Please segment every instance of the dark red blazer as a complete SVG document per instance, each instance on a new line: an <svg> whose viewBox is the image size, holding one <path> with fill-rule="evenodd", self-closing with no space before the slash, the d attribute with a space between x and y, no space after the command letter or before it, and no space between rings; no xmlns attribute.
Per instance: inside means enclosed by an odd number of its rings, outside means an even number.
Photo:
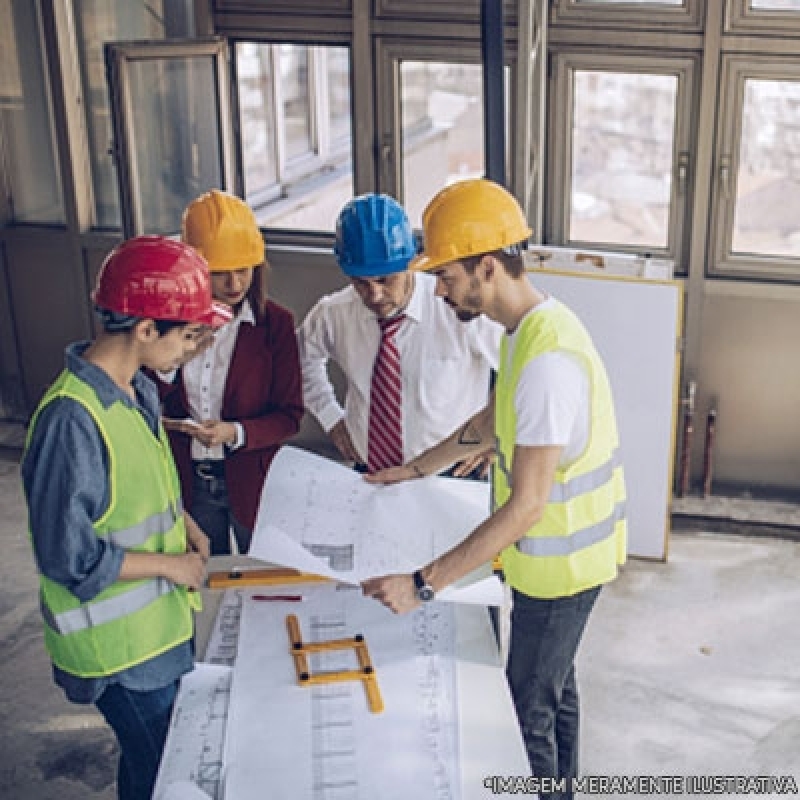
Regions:
<svg viewBox="0 0 800 800"><path fill-rule="evenodd" d="M241 322L235 343L223 396L221 417L223 421L235 421L243 424L246 444L226 455L225 470L231 511L239 523L253 530L262 487L270 464L280 446L298 431L303 414L302 380L293 315L285 307L268 300L263 314L254 309L256 324ZM170 431L169 436L180 477L184 503L191 514L192 493L191 438L186 434ZM185 388L180 370L173 383L159 385L165 416L182 420L189 415Z"/></svg>

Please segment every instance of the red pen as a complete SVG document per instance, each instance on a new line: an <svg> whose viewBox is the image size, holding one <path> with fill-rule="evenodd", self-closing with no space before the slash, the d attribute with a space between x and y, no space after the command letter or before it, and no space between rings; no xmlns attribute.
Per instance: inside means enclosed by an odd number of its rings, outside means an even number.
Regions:
<svg viewBox="0 0 800 800"><path fill-rule="evenodd" d="M302 595L267 595L257 594L252 596L252 599L256 601L273 602L302 602L304 599Z"/></svg>

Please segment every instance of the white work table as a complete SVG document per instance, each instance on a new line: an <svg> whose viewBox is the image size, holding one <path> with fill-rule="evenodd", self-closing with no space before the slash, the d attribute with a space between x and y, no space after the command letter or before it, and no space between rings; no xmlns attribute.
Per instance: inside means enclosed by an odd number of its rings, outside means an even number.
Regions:
<svg viewBox="0 0 800 800"><path fill-rule="evenodd" d="M487 608L479 605L454 604L455 644L452 657L455 685L460 786L443 795L431 791L430 797L458 800L474 800L495 796L489 788L484 787L484 779L490 776L528 776L530 771ZM179 694L154 798L200 798L204 795L193 793L193 783L214 800L234 800L225 793L226 767L223 743L230 693L231 678L226 666L198 667L194 679L186 680ZM232 662L238 631L236 604L256 589L249 587L241 590L203 590L204 610L198 617L197 636L197 653L218 664ZM285 690L279 686L281 708L290 708L294 698L307 696L308 689L297 690L296 681L286 680ZM285 629L270 624L270 633L285 651L287 665L293 665ZM232 564L247 564L245 558L212 559L212 571L228 570ZM293 800L325 800L342 796L336 793L308 793L305 787ZM348 599L351 604L376 602L354 594ZM298 594L303 588L290 586L271 590ZM302 769L303 759L298 753L296 768ZM225 601L219 621L216 616L224 597ZM378 668L378 684L382 673Z"/></svg>

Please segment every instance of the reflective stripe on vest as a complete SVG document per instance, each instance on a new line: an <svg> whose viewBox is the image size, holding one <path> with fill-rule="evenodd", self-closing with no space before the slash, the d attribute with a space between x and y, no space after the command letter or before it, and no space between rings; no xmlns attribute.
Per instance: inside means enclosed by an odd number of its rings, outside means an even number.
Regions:
<svg viewBox="0 0 800 800"><path fill-rule="evenodd" d="M563 483L553 482L548 500L549 503L563 503L599 488L611 481L614 469L622 465L618 447L613 452L609 460L589 472L577 476ZM498 444L497 451L497 464L505 479L509 488L513 488L511 471L504 454Z"/></svg>
<svg viewBox="0 0 800 800"><path fill-rule="evenodd" d="M77 608L55 614L41 601L40 605L42 614L49 627L61 635L66 635L108 623L140 610L175 588L174 584L165 578L160 577L145 582L141 586L121 594L112 596L101 601L85 604Z"/></svg>
<svg viewBox="0 0 800 800"><path fill-rule="evenodd" d="M165 534L172 529L178 519L182 514L182 507L180 502L175 510L171 507L144 520L136 525L110 533L107 537L111 542L125 549L130 549L141 546L152 536L158 534Z"/></svg>
<svg viewBox="0 0 800 800"><path fill-rule="evenodd" d="M517 550L526 555L544 557L569 555L608 539L615 534L616 523L625 518L625 503L618 503L614 508L610 516L600 522L577 531L565 536L546 536L524 537L516 543Z"/></svg>

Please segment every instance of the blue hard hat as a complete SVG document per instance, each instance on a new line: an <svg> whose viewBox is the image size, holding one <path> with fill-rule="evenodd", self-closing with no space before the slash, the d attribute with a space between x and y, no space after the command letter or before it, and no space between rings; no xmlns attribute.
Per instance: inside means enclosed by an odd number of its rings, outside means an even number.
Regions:
<svg viewBox="0 0 800 800"><path fill-rule="evenodd" d="M339 265L345 274L351 277L379 277L406 270L410 261L417 253L417 244L408 218L402 207L391 197L381 194L366 194L353 199L344 206L337 219L334 251Z"/></svg>

